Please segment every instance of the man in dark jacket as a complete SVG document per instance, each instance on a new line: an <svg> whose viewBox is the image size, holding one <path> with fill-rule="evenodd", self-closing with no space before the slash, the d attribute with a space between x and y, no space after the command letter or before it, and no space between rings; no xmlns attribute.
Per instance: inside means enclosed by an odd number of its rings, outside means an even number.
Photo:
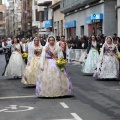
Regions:
<svg viewBox="0 0 120 120"><path fill-rule="evenodd" d="M44 39L43 38L42 36L40 39L40 41L42 46L45 46L46 43Z"/></svg>

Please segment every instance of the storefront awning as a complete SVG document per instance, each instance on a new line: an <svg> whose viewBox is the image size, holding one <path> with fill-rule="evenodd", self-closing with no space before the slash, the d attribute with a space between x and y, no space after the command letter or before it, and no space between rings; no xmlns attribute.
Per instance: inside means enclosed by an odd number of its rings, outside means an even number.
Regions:
<svg viewBox="0 0 120 120"><path fill-rule="evenodd" d="M76 20L72 20L74 21L66 22L65 23L65 28L69 28L76 27Z"/></svg>

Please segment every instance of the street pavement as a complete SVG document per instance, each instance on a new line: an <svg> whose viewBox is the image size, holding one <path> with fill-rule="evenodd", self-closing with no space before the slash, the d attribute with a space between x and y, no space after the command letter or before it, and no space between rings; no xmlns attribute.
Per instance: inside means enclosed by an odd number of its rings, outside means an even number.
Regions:
<svg viewBox="0 0 120 120"><path fill-rule="evenodd" d="M72 96L63 97L57 98L37 98L35 95L35 87L27 87L22 84L21 83L21 79L17 79L5 77L1 75L4 69L5 64L4 55L0 55L0 120L120 120L120 87L119 80L97 80L90 75L86 75L82 73L81 72L81 66L78 64L74 64L72 63L67 65L67 70L71 79L74 88L74 92Z"/></svg>

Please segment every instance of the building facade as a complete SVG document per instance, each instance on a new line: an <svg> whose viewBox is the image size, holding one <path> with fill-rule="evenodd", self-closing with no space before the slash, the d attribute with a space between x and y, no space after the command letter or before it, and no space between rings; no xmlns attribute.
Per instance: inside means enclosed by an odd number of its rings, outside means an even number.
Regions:
<svg viewBox="0 0 120 120"><path fill-rule="evenodd" d="M60 0L53 0L52 2L52 6L51 7L53 10L53 28L54 36L58 37L57 36L65 35L64 22L64 14L60 12Z"/></svg>
<svg viewBox="0 0 120 120"><path fill-rule="evenodd" d="M41 36L46 37L50 34L53 34L53 17L51 5L52 5L52 0L37 0L37 3L40 9L41 8L44 10L42 11L41 9L40 14L40 23L44 24L41 26L40 25L39 34Z"/></svg>
<svg viewBox="0 0 120 120"><path fill-rule="evenodd" d="M32 3L32 29L33 37L38 36L39 36L39 33L40 27L43 27L43 23L41 22L40 21L40 12L43 12L44 11L44 7L42 7L38 6L37 0L33 0Z"/></svg>
<svg viewBox="0 0 120 120"><path fill-rule="evenodd" d="M4 36L5 34L5 25L6 27L5 20L5 13L6 7L7 6L3 5L2 0L0 0L0 37Z"/></svg>
<svg viewBox="0 0 120 120"><path fill-rule="evenodd" d="M21 14L22 16L21 12L22 8L21 7L21 0L16 0L18 1L14 0L8 0L9 4L8 8L7 8L5 17L6 25L6 36L8 36L12 37L16 36L16 37L20 35L21 30L22 26L20 25L22 25L21 20Z"/></svg>
<svg viewBox="0 0 120 120"><path fill-rule="evenodd" d="M6 36L10 36L11 37L15 35L15 31L14 20L14 0L8 0L9 4L9 5L6 11L6 19L5 17L6 21Z"/></svg>
<svg viewBox="0 0 120 120"><path fill-rule="evenodd" d="M20 36L20 32L22 31L22 22L21 24L22 20L21 22L22 12L22 5L21 7L22 3L21 5L21 0L16 0L18 1L14 0L14 27L15 31L14 36Z"/></svg>
<svg viewBox="0 0 120 120"><path fill-rule="evenodd" d="M21 16L22 22L22 30L21 34L25 37L31 37L32 35L32 0L22 0L22 6L21 4L22 8L22 18Z"/></svg>
<svg viewBox="0 0 120 120"><path fill-rule="evenodd" d="M117 1L115 0L78 0L62 0L61 3L61 12L64 13L65 17L65 25L64 23L65 31L65 35L68 37L80 36L85 35L89 36L93 34L97 35L101 34L108 35L112 35L117 32L117 21L116 17L115 6L117 3Z"/></svg>

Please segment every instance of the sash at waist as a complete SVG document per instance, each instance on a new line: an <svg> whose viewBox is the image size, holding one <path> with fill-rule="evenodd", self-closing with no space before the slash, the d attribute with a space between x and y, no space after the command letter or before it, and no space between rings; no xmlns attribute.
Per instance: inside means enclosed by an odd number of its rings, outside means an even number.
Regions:
<svg viewBox="0 0 120 120"><path fill-rule="evenodd" d="M54 59L51 57L45 57L48 59Z"/></svg>

